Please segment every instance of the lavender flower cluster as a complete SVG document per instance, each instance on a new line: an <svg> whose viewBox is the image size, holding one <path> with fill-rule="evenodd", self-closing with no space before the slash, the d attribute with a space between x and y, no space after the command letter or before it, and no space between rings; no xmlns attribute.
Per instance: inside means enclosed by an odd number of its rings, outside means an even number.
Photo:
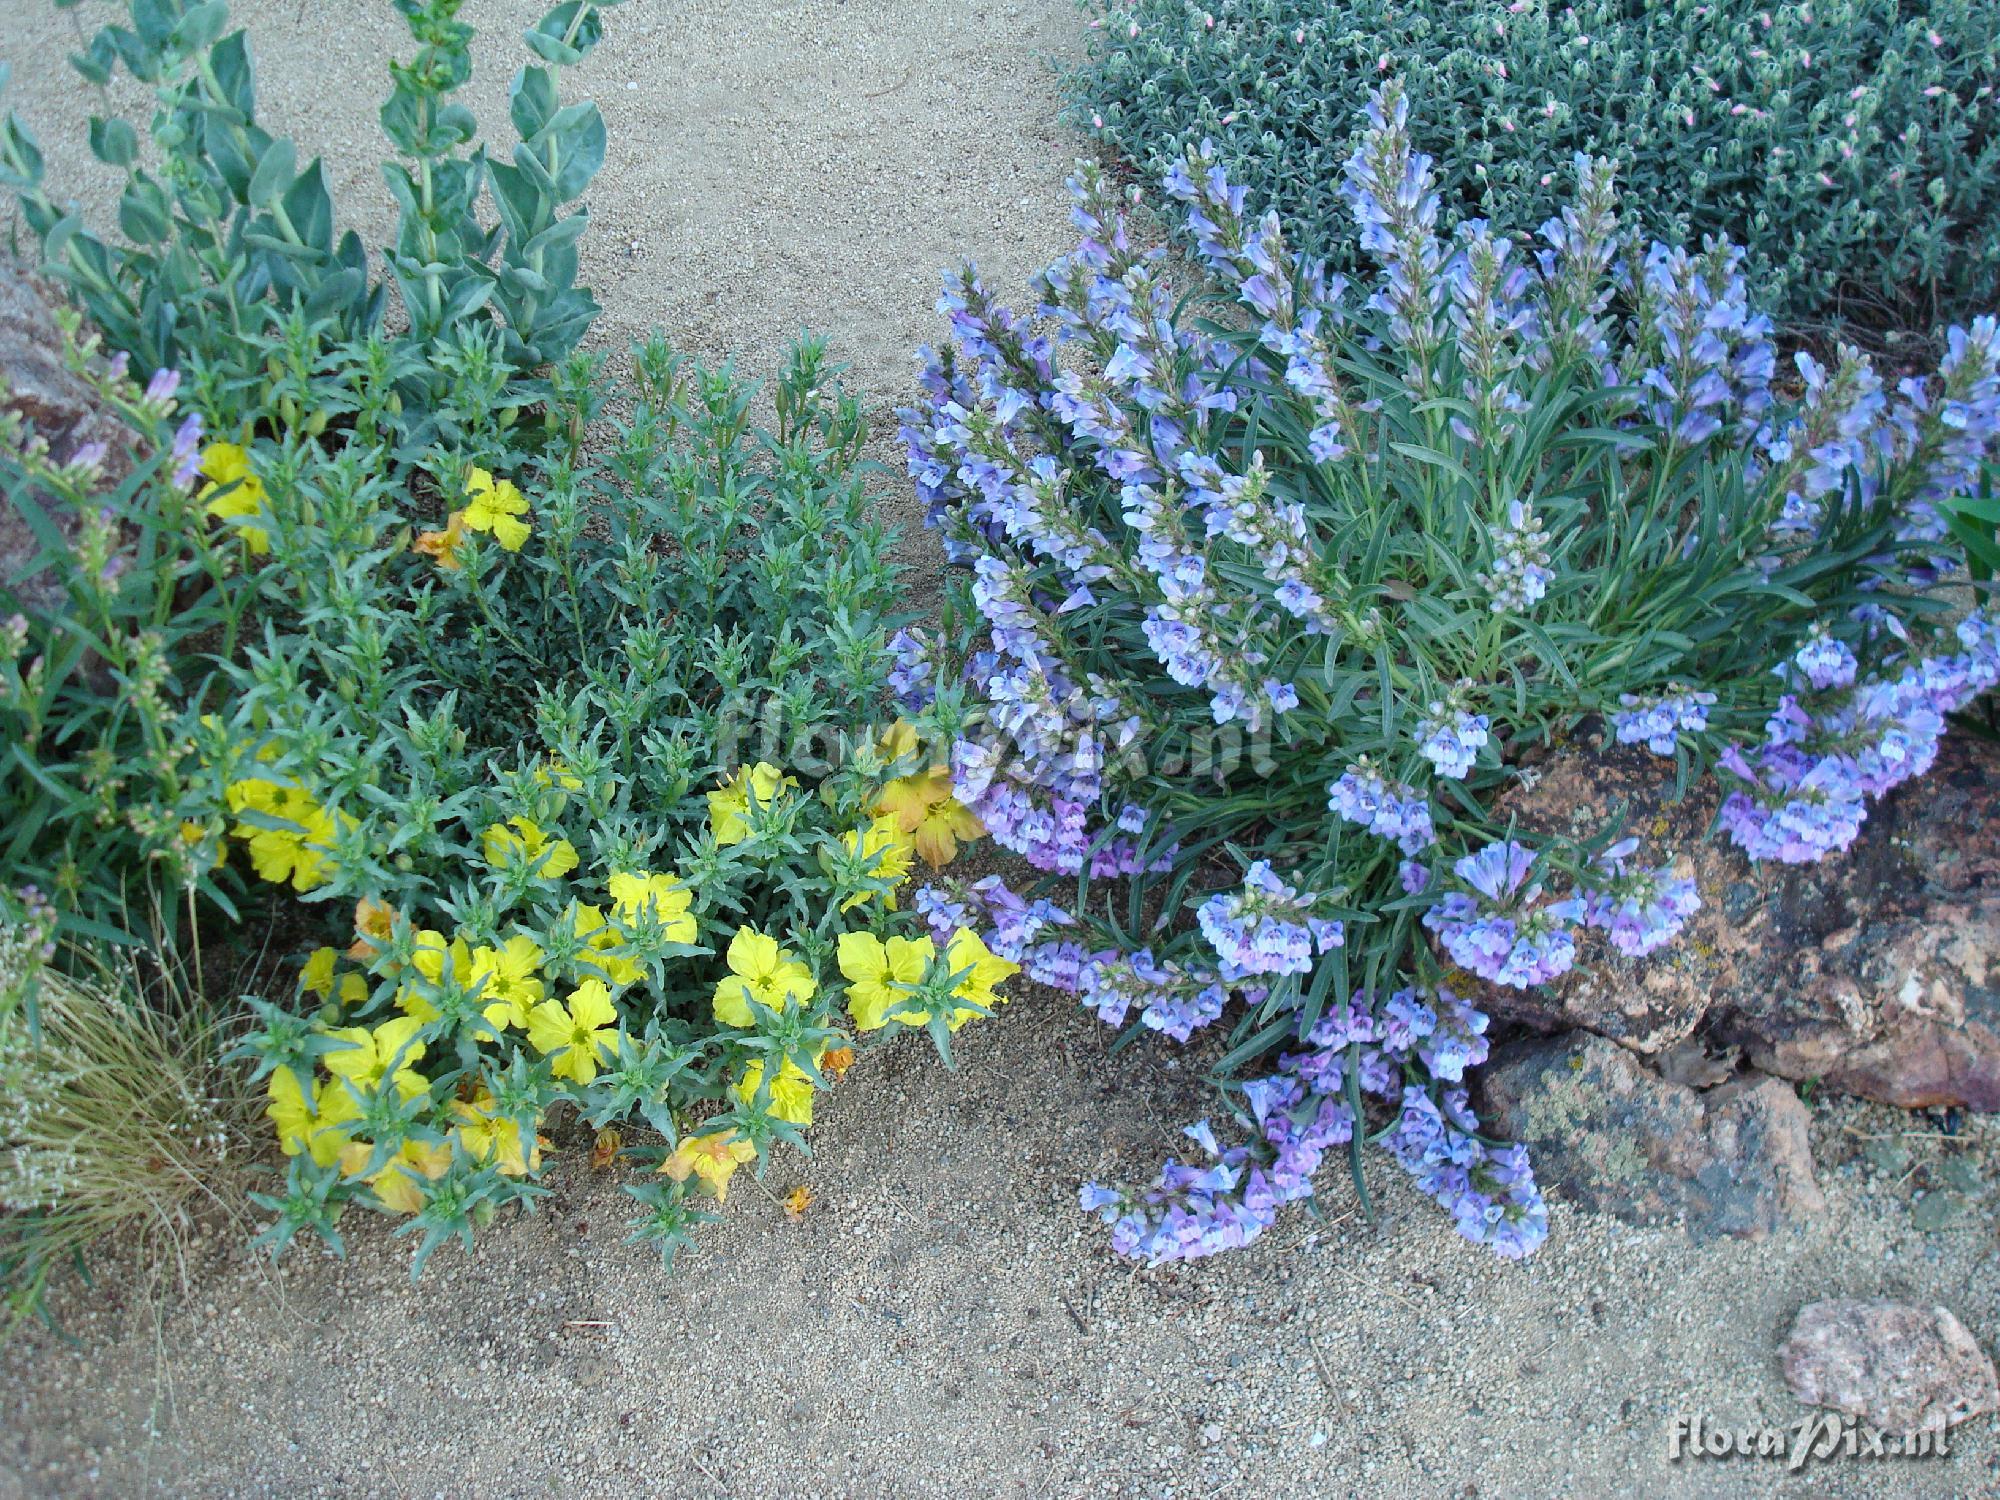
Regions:
<svg viewBox="0 0 2000 1500"><path fill-rule="evenodd" d="M1662 695L1620 694L1621 709L1611 716L1617 742L1622 745L1643 744L1655 755L1672 756L1684 735L1699 736L1708 730L1708 711L1718 701L1715 693L1675 685Z"/></svg>
<svg viewBox="0 0 2000 1500"><path fill-rule="evenodd" d="M1314 958L1344 944L1343 923L1313 915L1319 896L1301 893L1275 875L1268 861L1258 860L1248 866L1241 891L1211 896L1196 909L1201 931L1220 960L1220 977L1231 982L1253 975L1306 974L1312 970Z"/></svg>
<svg viewBox="0 0 2000 1500"><path fill-rule="evenodd" d="M1487 1017L1442 987L1432 993L1409 988L1388 996L1376 1012L1363 998L1338 1007L1305 1036L1300 1050L1281 1053L1277 1073L1241 1085L1247 1110L1238 1119L1249 1140L1224 1149L1207 1120L1184 1131L1204 1150L1207 1164L1170 1159L1150 1188L1136 1193L1089 1183L1080 1191L1080 1204L1110 1225L1115 1250L1154 1264L1200 1258L1251 1243L1275 1222L1278 1207L1310 1197L1327 1152L1352 1142L1358 1123L1351 1100L1363 1094L1385 1102L1396 1114L1383 1143L1419 1188L1444 1206L1463 1235L1509 1259L1530 1254L1547 1236L1547 1212L1521 1147L1492 1148L1480 1141L1462 1082L1466 1069L1485 1060ZM1417 1067L1444 1086L1433 1090L1408 1081Z"/></svg>
<svg viewBox="0 0 2000 1500"><path fill-rule="evenodd" d="M1787 686L1766 723L1764 741L1750 750L1732 742L1720 755L1721 766L1737 785L1722 805L1720 826L1752 859L1794 863L1812 862L1849 847L1867 816L1867 803L1931 768L1947 716L2000 684L2000 626L1991 610L1973 612L1955 627L1960 651L1918 657L1906 653L1886 671L1860 676L1860 663L1847 646L1817 631L1774 671Z"/></svg>
<svg viewBox="0 0 2000 1500"><path fill-rule="evenodd" d="M1603 929L1612 945L1627 958L1644 957L1671 942L1701 905L1692 880L1676 874L1670 864L1644 870L1631 865L1639 840L1630 837L1607 848L1571 896L1543 903L1543 885L1535 877L1537 853L1518 841L1502 839L1456 861L1453 870L1466 889L1446 893L1422 918L1455 964L1493 983L1520 989L1545 984L1571 969L1577 960L1576 926Z"/></svg>
<svg viewBox="0 0 2000 1500"><path fill-rule="evenodd" d="M1429 799L1407 784L1389 782L1364 756L1342 774L1329 789L1328 809L1380 838L1394 841L1405 855L1416 855L1434 844L1436 835Z"/></svg>
<svg viewBox="0 0 2000 1500"><path fill-rule="evenodd" d="M2000 335L1992 318L1955 331L1936 374L1885 385L1855 351L1797 363L1804 397L1780 403L1771 322L1755 308L1736 247L1641 246L1620 229L1610 164L1579 157L1575 198L1531 238L1444 219L1433 163L1410 146L1407 103L1393 83L1374 96L1340 190L1375 274L1359 286L1294 253L1275 214L1257 218L1205 143L1165 176L1208 277L1190 298L1127 229L1128 203L1091 167L1072 179L1079 247L1035 278L1031 318L1002 307L970 268L946 278L950 346L924 354L922 405L900 414L913 479L967 584L979 634L967 644L906 632L893 643L895 693L913 713L954 680L973 711L953 718L952 782L1000 845L1078 889L1078 901L1018 895L997 882L925 897L941 921L973 921L1033 978L1077 995L1101 1020L1187 1041L1239 1009L1235 1039L1284 1037L1284 1013L1317 1013L1332 974L1400 975L1293 1036L1274 1073L1245 1085L1244 1143L1194 1129L1206 1160L1171 1163L1146 1193L1088 1190L1122 1250L1161 1261L1245 1243L1305 1193L1325 1151L1362 1135L1380 1140L1473 1239L1511 1255L1533 1248L1545 1222L1524 1157L1478 1143L1461 1082L1484 1052L1484 1018L1429 980L1449 964L1493 986L1545 985L1574 967L1595 931L1609 954L1641 960L1671 942L1701 905L1690 880L1628 839L1606 848L1514 838L1487 811L1522 744L1545 743L1603 712L1617 740L1670 757L1769 713L1763 744L1722 749L1726 830L1754 859L1807 859L1846 846L1872 798L1929 766L1945 715L2000 680L2000 631L1982 611L1942 650L1907 601L1944 573L1942 514L2000 442ZM1775 680L1719 666L1709 602L1776 596L1760 617L1803 639ZM1824 596L1865 602L1822 620L1788 570L1872 506L1887 541L1860 561L1828 562ZM1605 627L1629 598L1648 602L1643 650ZM1722 490L1749 497L1719 522L1703 507Z"/></svg>

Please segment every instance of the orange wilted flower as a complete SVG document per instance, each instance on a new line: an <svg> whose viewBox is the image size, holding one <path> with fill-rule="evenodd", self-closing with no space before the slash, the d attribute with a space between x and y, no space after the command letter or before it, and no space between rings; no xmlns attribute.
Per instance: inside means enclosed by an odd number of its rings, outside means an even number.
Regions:
<svg viewBox="0 0 2000 1500"><path fill-rule="evenodd" d="M827 1075L835 1082L842 1081L846 1073L855 1062L855 1054L852 1047L843 1047L829 1049L820 1060L819 1065L822 1072Z"/></svg>
<svg viewBox="0 0 2000 1500"><path fill-rule="evenodd" d="M807 1186L800 1185L787 1194L783 1201L783 1207L788 1219L795 1223L802 1223L808 1208L814 1200L814 1196Z"/></svg>
<svg viewBox="0 0 2000 1500"><path fill-rule="evenodd" d="M462 567L457 554L465 539L464 511L455 511L449 516L445 530L421 532L412 542L412 550L432 558L441 569L456 571Z"/></svg>
<svg viewBox="0 0 2000 1500"><path fill-rule="evenodd" d="M387 904L364 896L356 904L354 920L356 939L347 951L347 956L357 962L367 962L389 943L393 934L393 925L397 912Z"/></svg>
<svg viewBox="0 0 2000 1500"><path fill-rule="evenodd" d="M613 1164L623 1144L622 1133L615 1128L606 1127L597 1131L590 1157L590 1165L593 1170L605 1170Z"/></svg>

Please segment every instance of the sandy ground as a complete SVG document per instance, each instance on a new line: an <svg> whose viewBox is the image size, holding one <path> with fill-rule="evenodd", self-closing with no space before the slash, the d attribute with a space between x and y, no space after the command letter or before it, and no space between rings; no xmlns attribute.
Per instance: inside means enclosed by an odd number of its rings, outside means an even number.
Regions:
<svg viewBox="0 0 2000 1500"><path fill-rule="evenodd" d="M948 1074L913 1040L869 1056L823 1104L813 1159L774 1163L765 1193L748 1182L673 1275L623 1237L628 1201L569 1138L540 1216L493 1226L470 1256L448 1247L414 1290L388 1224L353 1224L347 1262L297 1254L273 1272L221 1230L197 1244L191 1293L150 1311L138 1269L114 1255L57 1299L61 1334L32 1330L0 1354L0 1495L753 1496L1936 1496L2000 1494L2000 1449L1990 1420L1956 1431L1951 1458L1926 1463L1836 1460L1797 1476L1755 1459L1669 1464L1671 1417L1697 1411L1732 1426L1798 1419L1772 1354L1801 1303L1831 1294L1944 1300L1991 1349L2000 1338L2000 1263L1990 1209L1930 1235L1913 1228L1909 1187L1876 1179L1857 1157L1862 1135L1923 1125L1880 1109L1825 1104L1815 1119L1828 1214L1762 1244L1696 1244L1678 1227L1639 1230L1557 1205L1550 1245L1526 1266L1502 1265L1469 1245L1379 1163L1380 1228L1366 1225L1345 1182L1328 1182L1324 1221L1297 1214L1250 1252L1155 1273L1119 1263L1073 1198L1082 1178L1149 1175L1180 1123L1205 1112L1197 1058L1141 1047L1108 1057L1105 1032L1064 1000L1031 994L961 1039L962 1071ZM694 350L762 369L800 326L823 328L883 409L908 393L911 349L937 332L930 306L937 268L967 248L1008 288L1064 246L1063 176L1077 144L1056 128L1049 58L1078 46L1082 24L1068 0L635 1L579 77L607 114L613 154L593 194L587 272L609 310L598 338L615 343L660 322ZM371 142L381 60L398 42L386 5L280 0L236 7L254 25L270 113L331 157L342 197L377 202ZM0 50L18 65L11 101L39 127L59 181L102 197L74 129L90 98L47 61L69 46L68 22L33 0L4 0ZM476 94L487 119L517 56L507 37L540 7L473 0L466 14L490 28ZM802 1182L818 1200L795 1225L776 1198ZM1972 1148L1995 1178L1996 1131L1976 1122Z"/></svg>

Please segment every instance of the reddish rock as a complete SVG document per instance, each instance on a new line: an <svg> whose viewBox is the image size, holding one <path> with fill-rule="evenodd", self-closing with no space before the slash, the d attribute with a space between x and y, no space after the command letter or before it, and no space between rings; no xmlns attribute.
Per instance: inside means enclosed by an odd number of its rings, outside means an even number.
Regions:
<svg viewBox="0 0 2000 1500"><path fill-rule="evenodd" d="M1696 1033L1716 1048L1735 1043L1759 1070L1902 1106L2000 1110L2000 746L1956 735L1944 741L1935 770L1877 803L1851 850L1812 866L1754 865L1724 839L1706 836L1721 794L1712 778L1675 803L1671 765L1636 749L1558 756L1502 804L1501 814L1538 833L1589 834L1620 813L1647 858L1680 857L1705 903L1679 940L1643 962L1624 961L1593 935L1582 943L1579 969L1539 992L1487 991L1490 1012L1544 1030L1585 1028L1642 1053L1662 1052Z"/></svg>
<svg viewBox="0 0 2000 1500"><path fill-rule="evenodd" d="M1779 1354L1786 1380L1800 1402L1850 1413L1878 1430L1894 1433L1939 1430L2000 1408L2000 1373L1959 1320L1945 1307L1907 1304L1885 1299L1835 1299L1803 1307Z"/></svg>
<svg viewBox="0 0 2000 1500"><path fill-rule="evenodd" d="M1683 1220L1698 1239L1720 1234L1760 1239L1784 1222L1819 1214L1825 1206L1814 1176L1808 1136L1808 1114L1789 1085L1775 1078L1741 1074L1707 1091L1667 1081L1630 1051L1588 1032L1532 1039L1502 1049L1480 1075L1486 1119L1494 1133L1527 1144L1539 1181L1584 1206L1642 1224Z"/></svg>

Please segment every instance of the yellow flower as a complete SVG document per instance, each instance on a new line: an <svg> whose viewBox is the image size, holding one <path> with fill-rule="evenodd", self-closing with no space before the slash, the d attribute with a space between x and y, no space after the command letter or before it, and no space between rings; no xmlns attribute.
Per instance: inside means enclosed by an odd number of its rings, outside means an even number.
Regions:
<svg viewBox="0 0 2000 1500"><path fill-rule="evenodd" d="M396 1154L373 1174L363 1179L373 1190L385 1209L410 1216L420 1212L426 1202L422 1183L440 1178L450 1167L454 1155L449 1142L425 1143L412 1140L405 1142ZM351 1179L365 1168L373 1150L367 1143L353 1142L343 1147L339 1157L344 1174Z"/></svg>
<svg viewBox="0 0 2000 1500"><path fill-rule="evenodd" d="M754 1000L774 1010L782 1010L788 997L802 1004L811 999L816 988L811 972L794 954L781 948L775 939L744 925L732 939L725 955L730 974L717 983L713 997L714 1015L723 1024L746 1029L755 1025L750 1003Z"/></svg>
<svg viewBox="0 0 2000 1500"><path fill-rule="evenodd" d="M955 932L948 945L945 960L951 972L967 971L954 987L954 995L992 1011L1008 998L996 992L995 986L1020 972L1020 965L994 955L973 931L962 928ZM980 1017L980 1011L958 1008L948 1020L949 1027L954 1033L969 1021Z"/></svg>
<svg viewBox="0 0 2000 1500"><path fill-rule="evenodd" d="M692 891L675 877L651 872L613 874L607 882L616 916L623 921L631 921L650 908L661 925L666 940L691 944L698 937L698 924L690 912Z"/></svg>
<svg viewBox="0 0 2000 1500"><path fill-rule="evenodd" d="M756 1159L756 1147L748 1141L732 1138L732 1131L724 1130L697 1137L684 1138L658 1169L677 1182L685 1182L690 1175L696 1176L705 1190L713 1194L719 1203L726 1202L730 1180L739 1166Z"/></svg>
<svg viewBox="0 0 2000 1500"><path fill-rule="evenodd" d="M464 511L455 511L450 514L444 530L430 530L419 533L411 543L412 551L432 558L440 569L456 572L464 567L458 555L465 541Z"/></svg>
<svg viewBox="0 0 2000 1500"><path fill-rule="evenodd" d="M309 1100L292 1070L280 1067L268 1079L266 1116L275 1126L284 1155L295 1156L305 1150L319 1166L331 1166L350 1136L342 1127L360 1116L360 1108L347 1088L338 1082L320 1081Z"/></svg>
<svg viewBox="0 0 2000 1500"><path fill-rule="evenodd" d="M203 448L199 470L209 482L196 494L207 514L218 519L230 520L261 515L265 511L266 491L261 479L251 469L248 450L234 443L214 442ZM269 552L269 533L264 527L246 525L236 528L252 555L261 556Z"/></svg>
<svg viewBox="0 0 2000 1500"><path fill-rule="evenodd" d="M903 834L910 839L919 855L935 870L955 857L959 840L973 841L986 831L976 816L954 797L949 767L936 766L889 782L877 799L873 811L893 818Z"/></svg>
<svg viewBox="0 0 2000 1500"><path fill-rule="evenodd" d="M749 836L749 814L753 804L761 808L774 802L782 788L798 786L796 779L785 775L776 767L763 761L740 769L717 790L706 794L712 831L718 846L728 847L741 843Z"/></svg>
<svg viewBox="0 0 2000 1500"><path fill-rule="evenodd" d="M551 999L534 1006L528 1020L528 1040L542 1055L557 1054L551 1068L556 1077L568 1077L580 1085L589 1085L598 1073L601 1051L608 1055L613 1039L606 1034L617 1024L617 1014L604 982L588 979L569 994L567 1007Z"/></svg>
<svg viewBox="0 0 2000 1500"><path fill-rule="evenodd" d="M241 824L236 831L239 837L246 837L254 871L264 881L276 884L289 884L302 893L326 883L335 869L329 850L338 833L334 816L317 809L295 830L256 828ZM351 828L355 821L343 813L339 819L344 827Z"/></svg>
<svg viewBox="0 0 2000 1500"><path fill-rule="evenodd" d="M895 886L903 881L910 873L913 848L894 816L883 815L874 818L866 828L853 830L843 837L849 851L865 857L881 856L873 872L874 877L893 882L890 889L882 893L887 908L894 912L898 904ZM841 910L846 910L870 900L872 893L862 892L849 897L841 903Z"/></svg>
<svg viewBox="0 0 2000 1500"><path fill-rule="evenodd" d="M276 818L297 821L311 812L317 805L310 793L299 787L284 785L264 778L252 777L231 782L225 788L225 805L231 813L239 815L248 809Z"/></svg>
<svg viewBox="0 0 2000 1500"><path fill-rule="evenodd" d="M510 1026L526 1027L532 1007L543 1000L547 990L537 970L545 955L530 937L518 935L509 938L500 949L482 946L471 954L471 980L482 985L480 999L482 1012L489 1023L502 1030Z"/></svg>
<svg viewBox="0 0 2000 1500"><path fill-rule="evenodd" d="M377 1092L390 1080L405 1101L428 1091L428 1083L413 1067L424 1056L425 1044L417 1035L423 1023L412 1015L385 1021L373 1027L340 1028L326 1033L347 1046L327 1054L324 1061L329 1072L351 1084L359 1094L369 1095Z"/></svg>
<svg viewBox="0 0 2000 1500"><path fill-rule="evenodd" d="M916 727L905 719L898 718L878 742L878 752L884 765L891 766L906 760L914 760L920 753L921 746Z"/></svg>
<svg viewBox="0 0 2000 1500"><path fill-rule="evenodd" d="M922 1025L928 1013L920 1004L912 1009L895 1009L911 999L911 989L921 980L930 961L935 957L935 945L929 937L891 937L886 944L866 931L843 932L837 943L837 962L843 976L849 980L848 1010L859 1032L877 1031L891 1018L913 1025Z"/></svg>
<svg viewBox="0 0 2000 1500"><path fill-rule="evenodd" d="M635 982L645 971L638 961L622 953L623 939L618 929L608 925L600 906L573 902L570 916L577 936L585 941L595 957L594 961L612 984L621 986Z"/></svg>
<svg viewBox="0 0 2000 1500"><path fill-rule="evenodd" d="M574 870L579 863L575 847L565 839L552 839L534 822L521 816L487 827L481 840L487 862L498 869L506 869L518 861L525 861L533 874L548 879L556 879Z"/></svg>
<svg viewBox="0 0 2000 1500"><path fill-rule="evenodd" d="M303 968L300 980L301 990L318 995L323 1001L329 997L333 991L336 956L332 947L320 947L312 953Z"/></svg>
<svg viewBox="0 0 2000 1500"><path fill-rule="evenodd" d="M356 1005L367 998L369 987L362 975L351 972L335 977L336 954L331 947L315 949L301 972L301 990L316 995L324 1002L337 996L341 1004Z"/></svg>
<svg viewBox="0 0 2000 1500"><path fill-rule="evenodd" d="M231 783L224 791L228 807L239 815L248 810L291 826L275 828L239 821L230 832L247 843L255 871L261 879L278 884L289 883L302 893L324 883L335 867L328 850L340 831L356 826L352 816L330 814L305 790L254 778Z"/></svg>
<svg viewBox="0 0 2000 1500"><path fill-rule="evenodd" d="M519 1122L498 1112L491 1092L482 1088L471 1101L457 1100L451 1105L458 1122L455 1131L470 1156L481 1165L496 1164L503 1175L522 1176L540 1170L545 1141L538 1133L524 1134Z"/></svg>
<svg viewBox="0 0 2000 1500"><path fill-rule="evenodd" d="M470 503L462 513L464 527L475 531L491 533L502 548L510 553L519 551L530 533L530 525L519 518L527 512L527 502L513 483L504 479L496 481L489 471L474 466L467 471L465 493Z"/></svg>
<svg viewBox="0 0 2000 1500"><path fill-rule="evenodd" d="M441 932L424 928L415 933L412 965L420 975L434 985L444 983L446 964L449 960L451 982L461 988L469 988L472 975L472 955L464 938L457 937L447 940ZM397 990L393 1001L405 1014L424 1024L439 1020L440 1013L432 1000L406 984Z"/></svg>
<svg viewBox="0 0 2000 1500"><path fill-rule="evenodd" d="M771 1089L766 1111L771 1118L802 1126L810 1126L812 1122L814 1086L810 1078L797 1063L788 1057ZM763 1061L750 1062L735 1089L738 1098L746 1104L754 1103L764 1075Z"/></svg>
<svg viewBox="0 0 2000 1500"><path fill-rule="evenodd" d="M567 791L580 790L583 784L582 779L572 771L565 761L552 757L547 757L534 773L533 779L538 786L557 787Z"/></svg>

